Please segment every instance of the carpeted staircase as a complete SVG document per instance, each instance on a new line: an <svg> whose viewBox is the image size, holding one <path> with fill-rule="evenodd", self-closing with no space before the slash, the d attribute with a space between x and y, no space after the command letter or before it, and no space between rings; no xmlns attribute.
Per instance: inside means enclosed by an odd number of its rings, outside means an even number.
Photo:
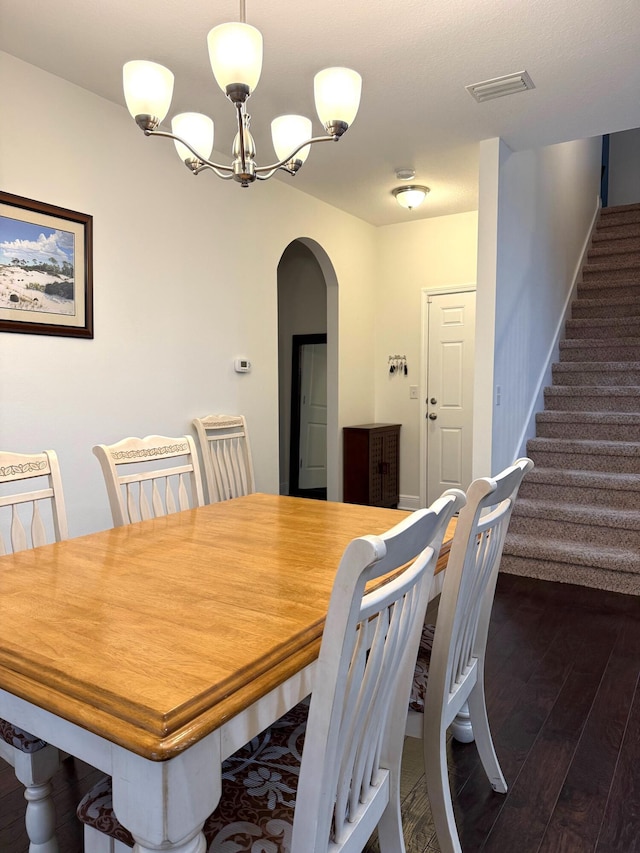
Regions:
<svg viewBox="0 0 640 853"><path fill-rule="evenodd" d="M537 415L536 437L527 443L527 452L536 466L525 478L516 503L504 549L501 570L510 573L640 595L640 204L602 209L593 239L560 349L560 362L552 366L553 385L545 390L545 410Z"/></svg>

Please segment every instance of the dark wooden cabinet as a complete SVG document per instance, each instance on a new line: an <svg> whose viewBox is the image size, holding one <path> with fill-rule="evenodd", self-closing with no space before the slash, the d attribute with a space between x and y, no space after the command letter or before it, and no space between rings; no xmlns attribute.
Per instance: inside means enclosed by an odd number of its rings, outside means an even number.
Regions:
<svg viewBox="0 0 640 853"><path fill-rule="evenodd" d="M399 500L399 436L401 424L380 424L374 423L347 427L343 428L343 502L385 507L396 508Z"/></svg>

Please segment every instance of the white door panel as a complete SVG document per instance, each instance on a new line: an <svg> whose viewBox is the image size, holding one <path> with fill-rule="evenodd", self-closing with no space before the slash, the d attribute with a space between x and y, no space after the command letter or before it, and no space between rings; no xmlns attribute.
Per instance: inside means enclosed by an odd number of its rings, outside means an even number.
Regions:
<svg viewBox="0 0 640 853"><path fill-rule="evenodd" d="M326 343L320 344L306 344L302 349L300 418L300 454L298 484L300 489L326 488L326 451L327 405L327 378Z"/></svg>
<svg viewBox="0 0 640 853"><path fill-rule="evenodd" d="M427 466L427 504L431 503L447 488L455 487L466 489L471 481L472 457L473 371L475 338L475 290L456 293L430 295L428 300L426 392Z"/></svg>

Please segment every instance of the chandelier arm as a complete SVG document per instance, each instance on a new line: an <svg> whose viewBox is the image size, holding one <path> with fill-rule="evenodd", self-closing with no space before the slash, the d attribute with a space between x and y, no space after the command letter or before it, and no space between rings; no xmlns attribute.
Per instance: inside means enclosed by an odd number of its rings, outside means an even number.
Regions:
<svg viewBox="0 0 640 853"><path fill-rule="evenodd" d="M256 169L256 179L263 181L267 180L273 176L277 170L281 170L286 172L292 176L296 174L296 170L289 168L285 165L283 166L276 167L272 169L272 170L265 174L257 174L261 170Z"/></svg>
<svg viewBox="0 0 640 853"><path fill-rule="evenodd" d="M144 130L145 136L155 136L173 139L181 143L194 154L195 157L205 166L214 170L220 170L224 173L228 172L231 178L233 170L231 166L216 163L203 157L184 139L168 131L154 130Z"/></svg>
<svg viewBox="0 0 640 853"><path fill-rule="evenodd" d="M221 172L218 167L208 163L203 162L200 166L190 169L194 175L197 175L204 171L212 171L220 178L224 180L229 180L234 177L233 173L229 171L226 173Z"/></svg>
<svg viewBox="0 0 640 853"><path fill-rule="evenodd" d="M283 159L276 163L261 167L256 168L256 174L264 172L274 172L278 169L284 167L286 163L292 160L298 152L308 145L318 142L331 141L339 141L340 137L336 135L326 135L328 136L314 137L301 143L289 154ZM293 174L294 172L289 169L285 169Z"/></svg>

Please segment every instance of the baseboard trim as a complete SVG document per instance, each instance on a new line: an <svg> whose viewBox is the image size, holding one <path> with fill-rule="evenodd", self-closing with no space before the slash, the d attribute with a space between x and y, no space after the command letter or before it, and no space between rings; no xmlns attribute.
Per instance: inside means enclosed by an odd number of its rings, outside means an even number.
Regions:
<svg viewBox="0 0 640 853"><path fill-rule="evenodd" d="M399 495L399 499L398 508L404 510L413 511L421 508L419 496Z"/></svg>

